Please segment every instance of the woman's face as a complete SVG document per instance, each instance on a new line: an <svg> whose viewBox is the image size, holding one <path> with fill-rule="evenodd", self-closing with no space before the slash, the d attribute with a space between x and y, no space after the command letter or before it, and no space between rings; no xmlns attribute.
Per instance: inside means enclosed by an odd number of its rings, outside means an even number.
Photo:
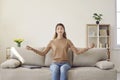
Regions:
<svg viewBox="0 0 120 80"><path fill-rule="evenodd" d="M64 32L64 28L61 26L57 26L56 31L58 35L61 34L59 35L63 35Z"/></svg>

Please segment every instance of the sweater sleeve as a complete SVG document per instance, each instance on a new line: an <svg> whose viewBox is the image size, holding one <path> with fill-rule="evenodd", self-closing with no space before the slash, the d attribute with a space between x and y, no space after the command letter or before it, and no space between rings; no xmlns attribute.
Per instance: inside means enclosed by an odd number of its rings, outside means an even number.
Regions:
<svg viewBox="0 0 120 80"><path fill-rule="evenodd" d="M88 48L83 48L79 49L75 47L73 43L69 40L68 41L69 46L74 53L79 54L80 54L88 50Z"/></svg>
<svg viewBox="0 0 120 80"><path fill-rule="evenodd" d="M74 53L78 53L78 50L70 40L68 40L69 49L70 47L71 49Z"/></svg>
<svg viewBox="0 0 120 80"><path fill-rule="evenodd" d="M51 48L51 46L52 40L48 43L47 47L44 47L46 48L42 51L42 55L44 55L48 53L48 52Z"/></svg>
<svg viewBox="0 0 120 80"><path fill-rule="evenodd" d="M47 47L45 47L45 49L41 51L39 50L35 50L37 49L32 48L32 52L33 51L37 54L41 55L42 56L46 55L51 48L52 40L48 43Z"/></svg>

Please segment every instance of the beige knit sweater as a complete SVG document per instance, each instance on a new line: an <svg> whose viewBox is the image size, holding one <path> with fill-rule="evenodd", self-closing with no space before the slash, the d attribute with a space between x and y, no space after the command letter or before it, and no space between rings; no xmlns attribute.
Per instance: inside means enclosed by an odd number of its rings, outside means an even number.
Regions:
<svg viewBox="0 0 120 80"><path fill-rule="evenodd" d="M42 51L40 51L33 49L33 51L40 55L45 56L43 55L47 54L50 49L52 49L53 54L52 52L53 63L54 62L64 62L68 61L68 50L70 47L72 51L77 54L83 53L85 51L89 49L90 48L77 49L69 39L61 38L63 39L55 39L50 41L46 48Z"/></svg>

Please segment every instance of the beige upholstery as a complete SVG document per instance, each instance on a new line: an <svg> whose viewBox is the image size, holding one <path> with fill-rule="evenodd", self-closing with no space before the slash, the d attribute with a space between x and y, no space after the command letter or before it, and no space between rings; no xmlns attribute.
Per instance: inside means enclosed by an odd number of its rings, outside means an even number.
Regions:
<svg viewBox="0 0 120 80"><path fill-rule="evenodd" d="M17 51L22 58L23 58L24 62L23 64L26 65L31 65L44 66L44 56L39 56L41 55L36 54L32 51L28 50L25 48L16 48ZM11 58L17 58L19 60L18 56L14 54L15 53L11 51ZM43 50L43 48L42 48L38 50Z"/></svg>
<svg viewBox="0 0 120 80"><path fill-rule="evenodd" d="M108 50L104 49L92 49L90 50L89 50L83 54L77 55L70 50L68 52L70 58L70 62L72 66L72 67L68 72L68 80L117 80L117 71L114 69L104 70L97 67L94 65L100 61L106 60L107 58L106 51ZM34 54L33 52L27 51L24 49L22 48L18 50L18 51L23 58L26 62L23 64L33 65L37 65L46 66L44 67L32 69L20 67L13 69L4 69L0 68L0 80L53 80L51 79L51 75L52 75L50 70L49 67L52 61L51 55L52 53L52 51L49 51L47 55L44 57ZM74 66L76 67L73 67ZM84 67L81 67L82 66Z"/></svg>
<svg viewBox="0 0 120 80"><path fill-rule="evenodd" d="M21 68L11 69L1 69L0 71L1 71L0 73L2 73L0 76L1 78L2 76L1 80L52 80L51 77L51 73L49 68L45 68L31 69L23 68L19 67ZM79 67L75 68L71 68L68 72L68 80L117 80L117 75L116 70L113 69L109 70L102 70L98 68L94 67Z"/></svg>
<svg viewBox="0 0 120 80"><path fill-rule="evenodd" d="M2 78L0 80L51 80L51 73L49 69L50 68L45 68L31 69L25 68L19 67L21 68L11 69L0 69L0 71L1 75L0 75Z"/></svg>
<svg viewBox="0 0 120 80"><path fill-rule="evenodd" d="M9 59L5 61L1 64L1 68L15 68L19 66L20 66L21 63L19 63L21 62L15 59Z"/></svg>
<svg viewBox="0 0 120 80"><path fill-rule="evenodd" d="M87 51L82 54L76 55L74 52L73 57L73 66L95 66L95 63L101 60L106 60L107 58L107 49L93 48L95 49L91 49Z"/></svg>
<svg viewBox="0 0 120 80"><path fill-rule="evenodd" d="M117 80L116 70L113 69L109 70L102 70L98 68L94 67L78 67L76 68L72 68L74 69L69 70L68 75L68 77L69 75L68 80Z"/></svg>
<svg viewBox="0 0 120 80"><path fill-rule="evenodd" d="M45 56L45 66L50 66L50 65L52 62L52 50L50 50Z"/></svg>

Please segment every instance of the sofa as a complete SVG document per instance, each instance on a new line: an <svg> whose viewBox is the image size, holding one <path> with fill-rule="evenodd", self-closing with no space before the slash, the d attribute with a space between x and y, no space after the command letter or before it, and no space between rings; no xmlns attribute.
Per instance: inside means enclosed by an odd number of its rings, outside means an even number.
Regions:
<svg viewBox="0 0 120 80"><path fill-rule="evenodd" d="M1 62L0 69L0 80L53 80L51 79L51 75L52 75L50 70L49 67L52 62L52 50L49 51L45 56L41 56L31 51L27 50L24 48L16 48L12 47L10 53L10 58L2 63ZM69 58L69 62L72 67L68 72L68 80L117 80L117 72L115 68L114 70L114 65L111 61L107 61L107 49L101 48L93 48L87 51L82 54L77 55L76 53L73 53L69 48L68 52ZM43 50L44 50L44 48L38 48L36 49Z"/></svg>

